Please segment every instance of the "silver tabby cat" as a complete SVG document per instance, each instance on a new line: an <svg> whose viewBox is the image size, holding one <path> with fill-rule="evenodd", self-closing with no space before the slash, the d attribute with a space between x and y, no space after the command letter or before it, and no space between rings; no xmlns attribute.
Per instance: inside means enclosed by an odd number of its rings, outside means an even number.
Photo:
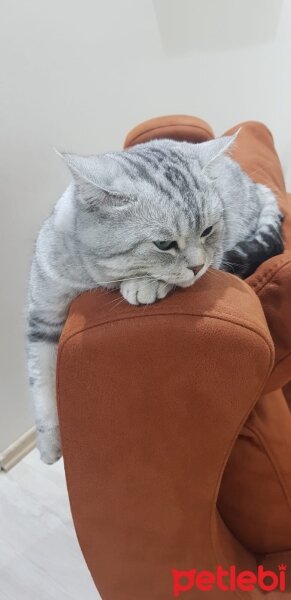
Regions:
<svg viewBox="0 0 291 600"><path fill-rule="evenodd" d="M29 377L33 396L39 448L43 461L53 464L61 455L61 450L55 394L55 377L57 345L67 314L70 302L83 291L98 287L107 288L119 288L123 297L131 304L149 304L165 297L175 286L188 287L195 283L209 268L229 270L242 277L247 276L265 259L282 251L281 230L281 217L274 194L264 186L253 182L230 157L228 153L236 135L198 144L168 140L157 140L136 146L128 150L97 156L82 157L68 154L62 155L73 176L72 183L57 203L52 213L44 223L37 238L31 269L29 287L27 332Z"/></svg>

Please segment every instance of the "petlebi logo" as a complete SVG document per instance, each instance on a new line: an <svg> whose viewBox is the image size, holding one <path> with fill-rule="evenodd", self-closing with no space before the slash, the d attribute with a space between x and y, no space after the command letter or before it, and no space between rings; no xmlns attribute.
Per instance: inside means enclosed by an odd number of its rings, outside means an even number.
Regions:
<svg viewBox="0 0 291 600"><path fill-rule="evenodd" d="M208 591L218 589L226 592L239 590L247 592L253 591L256 588L266 592L277 591L284 592L286 589L287 564L278 564L278 571L265 570L263 565L259 565L256 572L248 570L238 571L237 567L233 565L226 570L219 564L214 571L207 570L199 571L195 568L188 571L172 570L173 582L173 596L176 598L187 592L190 592L188 596L190 600L191 596L191 590Z"/></svg>

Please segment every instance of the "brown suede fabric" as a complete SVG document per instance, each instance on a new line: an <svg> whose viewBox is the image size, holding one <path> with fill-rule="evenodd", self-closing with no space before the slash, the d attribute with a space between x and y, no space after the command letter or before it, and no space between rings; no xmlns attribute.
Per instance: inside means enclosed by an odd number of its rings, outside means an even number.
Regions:
<svg viewBox="0 0 291 600"><path fill-rule="evenodd" d="M275 347L275 363L273 371L266 387L266 391L276 390L289 382L291 378L291 272L291 251L287 251L281 255L268 260L263 267L259 267L256 273L248 281L258 296L262 304Z"/></svg>
<svg viewBox="0 0 291 600"><path fill-rule="evenodd" d="M246 283L227 273L211 271L192 288L180 290L154 306L134 307L118 300L119 294L98 290L80 295L72 304L60 343L58 358L58 402L66 476L74 521L81 547L94 580L104 600L167 600L172 597L172 569L214 569L217 564L255 569L257 554L272 553L278 561L286 560L291 569L291 510L291 422L287 399L291 400L290 340L291 334L288 295L290 288L290 202L286 196L280 166L270 134L262 124L248 123L243 126L235 150L236 157L253 177L274 187L285 215L286 252L261 266ZM170 137L200 142L213 136L211 128L199 119L180 116L152 120L136 128L127 138L127 145L157 137ZM207 594L216 600L224 598L226 593L216 590ZM262 598L262 593L255 591L247 595L253 599ZM192 590L188 598L200 598L201 592ZM228 597L238 598L240 593L228 592Z"/></svg>
<svg viewBox="0 0 291 600"><path fill-rule="evenodd" d="M291 541L291 421L290 412L282 391L278 391L262 396L256 405L242 430L233 450L223 476L218 503L220 513L238 539L248 548L257 553L277 552L290 549Z"/></svg>
<svg viewBox="0 0 291 600"><path fill-rule="evenodd" d="M118 293L107 294L99 291L83 294L74 301L60 345L58 367L58 394L63 447L69 494L78 537L90 570L104 600L168 600L171 596L171 569L214 568L216 563L237 562L243 566L254 564L254 559L238 550L234 540L223 539L226 549L222 550L222 533L215 505L219 482L229 453L247 415L258 399L273 364L273 349L260 303L248 285L226 273L213 273L211 278L201 279L195 289L182 290L151 307L132 307L124 303L115 308Z"/></svg>
<svg viewBox="0 0 291 600"><path fill-rule="evenodd" d="M124 144L124 148L149 141L152 139L163 138L175 139L181 141L189 141L194 143L207 141L214 138L214 134L210 125L201 119L195 118L185 115L173 115L155 118L139 125L129 132Z"/></svg>

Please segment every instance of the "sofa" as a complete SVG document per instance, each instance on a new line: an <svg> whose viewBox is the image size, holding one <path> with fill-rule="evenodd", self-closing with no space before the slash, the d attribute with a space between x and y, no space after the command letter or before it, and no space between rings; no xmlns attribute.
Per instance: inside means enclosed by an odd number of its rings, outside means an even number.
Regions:
<svg viewBox="0 0 291 600"><path fill-rule="evenodd" d="M165 299L150 306L131 306L122 300L118 291L95 290L81 294L73 301L59 345L57 375L57 396L65 469L72 514L81 549L102 600L168 600L173 597L201 598L204 592L216 600L226 597L260 599L268 592L268 599L291 598L291 198L286 192L281 167L270 131L264 124L250 121L236 126L225 133L230 134L242 127L232 155L255 181L268 185L277 195L283 214L284 253L267 260L245 281L229 273L212 270L191 288L177 290ZM126 138L124 148L155 138L165 137L199 143L214 138L213 130L206 122L192 116L174 115L150 120L134 128ZM226 576L218 585L216 569L232 570L233 582ZM261 585L252 583L260 568ZM272 573L276 573L278 586L273 585Z"/></svg>

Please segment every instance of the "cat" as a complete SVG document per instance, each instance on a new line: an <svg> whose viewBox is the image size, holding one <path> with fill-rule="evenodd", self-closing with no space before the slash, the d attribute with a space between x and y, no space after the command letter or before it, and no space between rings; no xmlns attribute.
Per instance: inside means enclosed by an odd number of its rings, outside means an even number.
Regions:
<svg viewBox="0 0 291 600"><path fill-rule="evenodd" d="M55 393L55 379L57 346L71 301L80 293L95 288L119 288L123 297L131 304L149 304L163 298L175 287L187 287L193 284L211 267L233 272L243 278L249 275L264 260L282 252L281 224L282 218L274 193L263 185L254 183L228 153L236 139L236 135L196 144L165 139L152 141L135 146L125 151L85 157L69 154L61 155L72 173L72 181L41 228L35 245L30 272L27 315L27 335L28 369L33 398L39 450L43 461L51 465L62 456Z"/></svg>

